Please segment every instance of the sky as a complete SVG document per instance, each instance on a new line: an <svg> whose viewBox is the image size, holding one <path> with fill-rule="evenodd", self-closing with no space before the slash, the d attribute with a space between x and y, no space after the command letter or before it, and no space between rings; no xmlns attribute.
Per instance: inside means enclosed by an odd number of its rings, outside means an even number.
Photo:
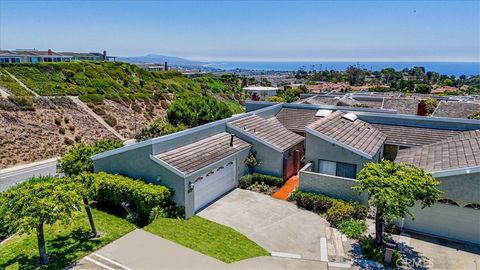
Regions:
<svg viewBox="0 0 480 270"><path fill-rule="evenodd" d="M109 55L122 56L139 56L149 54L158 54L183 57L194 60L209 61L413 61L480 61L480 1L250 1L39 1L18 1L0 0L0 49L50 49L60 51L107 51Z"/></svg>

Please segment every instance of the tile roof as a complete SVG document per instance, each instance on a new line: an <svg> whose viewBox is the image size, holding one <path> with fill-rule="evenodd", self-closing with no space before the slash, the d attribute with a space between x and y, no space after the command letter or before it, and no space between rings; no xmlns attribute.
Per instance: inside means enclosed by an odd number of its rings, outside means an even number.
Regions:
<svg viewBox="0 0 480 270"><path fill-rule="evenodd" d="M304 100L303 104L320 105L337 105L339 101L339 97L337 98L334 96L314 96Z"/></svg>
<svg viewBox="0 0 480 270"><path fill-rule="evenodd" d="M382 132L387 136L386 144L405 146L409 147L420 146L429 144L434 143L439 141L462 133L462 131L447 130L427 128L404 126L384 124L374 124L370 124Z"/></svg>
<svg viewBox="0 0 480 270"><path fill-rule="evenodd" d="M480 103L463 102L453 101L445 102L447 101L442 101L438 104L437 108L432 116L439 117L465 118L472 113L480 111Z"/></svg>
<svg viewBox="0 0 480 270"><path fill-rule="evenodd" d="M385 98L383 102L383 109L394 109L398 111L398 113L403 114L417 115L418 109L418 105L421 100L422 99L402 98Z"/></svg>
<svg viewBox="0 0 480 270"><path fill-rule="evenodd" d="M312 123L320 118L315 117L317 110L296 109L290 108L283 108L277 113L276 117L280 122L284 126L288 129L295 132L304 132L306 126Z"/></svg>
<svg viewBox="0 0 480 270"><path fill-rule="evenodd" d="M264 141L269 144L270 144L283 151L287 150L292 147L303 141L304 139L303 137L289 130L281 124L281 122L274 117L267 119L261 117L256 115L252 115L228 123L229 126L232 126L245 132L252 136Z"/></svg>
<svg viewBox="0 0 480 270"><path fill-rule="evenodd" d="M382 146L386 139L387 136L373 126L359 119L352 121L343 118L344 113L340 111L336 111L328 116L320 119L313 123L307 126L308 127L340 143L353 148L371 157L375 155Z"/></svg>
<svg viewBox="0 0 480 270"><path fill-rule="evenodd" d="M235 136L233 146L230 146L231 134L223 132L213 136L172 150L156 155L155 157L167 163L187 175L224 158L249 147L251 145Z"/></svg>
<svg viewBox="0 0 480 270"><path fill-rule="evenodd" d="M464 132L458 135L433 144L407 149L400 150L397 155L395 162L400 163L409 163L422 168L429 172L435 172L445 170L480 166L480 133L479 129L474 131Z"/></svg>

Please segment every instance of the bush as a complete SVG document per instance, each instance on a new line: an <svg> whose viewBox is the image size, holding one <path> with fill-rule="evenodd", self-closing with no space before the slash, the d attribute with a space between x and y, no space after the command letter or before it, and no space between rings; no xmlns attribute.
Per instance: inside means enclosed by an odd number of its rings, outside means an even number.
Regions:
<svg viewBox="0 0 480 270"><path fill-rule="evenodd" d="M345 219L352 218L354 214L354 207L350 204L342 201L336 200L331 207L327 210L326 215L326 219L332 224L337 224L341 221Z"/></svg>
<svg viewBox="0 0 480 270"><path fill-rule="evenodd" d="M74 145L75 143L73 140L67 137L64 138L64 143L67 145Z"/></svg>
<svg viewBox="0 0 480 270"><path fill-rule="evenodd" d="M468 115L467 118L470 119L480 120L480 111L476 112L474 112Z"/></svg>
<svg viewBox="0 0 480 270"><path fill-rule="evenodd" d="M96 153L100 153L106 151L118 148L123 147L124 143L120 140L116 139L102 139L98 141L94 144L95 150Z"/></svg>
<svg viewBox="0 0 480 270"><path fill-rule="evenodd" d="M138 141L142 141L169 134L174 133L185 129L187 128L183 125L178 125L176 126L162 120L157 120L149 126L140 130L140 132L134 137Z"/></svg>
<svg viewBox="0 0 480 270"><path fill-rule="evenodd" d="M101 116L101 115L105 115L106 114L105 110L101 109L103 108L97 107L95 107L92 109L94 113Z"/></svg>
<svg viewBox="0 0 480 270"><path fill-rule="evenodd" d="M189 127L193 127L205 124L214 121L233 116L232 113L228 105L215 99L215 98L208 96L201 96L199 97L187 97L177 100L171 104L167 111L167 116L170 123L175 124L183 124Z"/></svg>
<svg viewBox="0 0 480 270"><path fill-rule="evenodd" d="M59 129L59 133L63 135L64 135L66 131L64 127L60 127Z"/></svg>
<svg viewBox="0 0 480 270"><path fill-rule="evenodd" d="M270 96L272 97L268 97L266 100L266 101L271 102L284 103L286 102L285 98L278 96Z"/></svg>
<svg viewBox="0 0 480 270"><path fill-rule="evenodd" d="M376 261L383 264L384 259L385 255L385 250L380 248L375 244L375 240L373 237L369 236L359 240L360 241L361 251L363 255L369 259ZM392 264L396 266L400 265L397 262L401 259L401 255L398 251L394 251L393 255L392 256Z"/></svg>
<svg viewBox="0 0 480 270"><path fill-rule="evenodd" d="M103 96L99 94L82 94L84 95L80 95L79 98L82 102L96 104L94 105L99 105L103 104Z"/></svg>
<svg viewBox="0 0 480 270"><path fill-rule="evenodd" d="M290 200L296 202L297 206L314 212L320 214L325 214L337 202L343 203L336 206L335 209L330 211L330 219L333 221L339 220L338 221L342 220L342 218L339 219L333 216L337 214L344 216L346 210L351 215L343 218L365 219L367 215L368 207L359 203L355 202L347 202L320 194L298 191L298 190L291 194ZM347 210L341 209L343 207L347 208ZM344 204L349 205L344 207ZM353 208L353 211L350 210Z"/></svg>
<svg viewBox="0 0 480 270"><path fill-rule="evenodd" d="M255 173L250 175L246 175L240 178L239 183L239 187L243 189L245 189L256 183L258 184L262 184L273 187L279 187L283 185L283 180L282 178L261 174Z"/></svg>
<svg viewBox="0 0 480 270"><path fill-rule="evenodd" d="M169 215L176 212L175 206L172 200L173 196L173 192L166 187L137 180L119 175L113 175L105 173L99 173L94 175L94 187L95 199L99 204L107 207L114 206L120 210L124 202L128 203L130 209L133 214L128 215L139 225L144 225L148 223L150 216L158 212L158 208L162 209ZM154 209L155 213L151 213Z"/></svg>
<svg viewBox="0 0 480 270"><path fill-rule="evenodd" d="M8 99L14 103L16 105L22 110L31 110L31 111L35 110L35 105L34 100L32 97L22 96L9 96Z"/></svg>
<svg viewBox="0 0 480 270"><path fill-rule="evenodd" d="M117 120L114 116L110 115L104 115L103 118L106 123L112 127L115 127L117 124Z"/></svg>
<svg viewBox="0 0 480 270"><path fill-rule="evenodd" d="M345 234L350 238L356 239L360 236L366 231L367 227L366 222L362 220L348 219L344 219L337 224L337 226L341 232Z"/></svg>

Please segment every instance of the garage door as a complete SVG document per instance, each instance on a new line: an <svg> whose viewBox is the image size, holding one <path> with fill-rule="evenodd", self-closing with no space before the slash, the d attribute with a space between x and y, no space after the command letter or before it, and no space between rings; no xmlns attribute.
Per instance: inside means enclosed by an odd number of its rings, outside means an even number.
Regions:
<svg viewBox="0 0 480 270"><path fill-rule="evenodd" d="M415 220L413 220L409 217L405 218L403 227L407 229L456 240L477 243L475 244L480 244L480 210L441 203L437 203L432 206L433 207L421 209L420 207L415 207L411 209L415 216Z"/></svg>
<svg viewBox="0 0 480 270"><path fill-rule="evenodd" d="M194 187L194 195L195 211L197 211L227 192L231 190L236 187L235 174L235 162L229 162L196 179Z"/></svg>

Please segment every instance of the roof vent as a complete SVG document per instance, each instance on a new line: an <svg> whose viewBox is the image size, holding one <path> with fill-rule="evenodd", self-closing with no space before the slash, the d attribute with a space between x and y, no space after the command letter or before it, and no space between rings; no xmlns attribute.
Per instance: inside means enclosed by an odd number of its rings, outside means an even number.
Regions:
<svg viewBox="0 0 480 270"><path fill-rule="evenodd" d="M321 109L317 111L315 115L317 117L325 117L331 114L332 112L332 110L325 110Z"/></svg>
<svg viewBox="0 0 480 270"><path fill-rule="evenodd" d="M358 118L356 114L352 113L348 113L343 115L342 114L342 118L349 120L353 122L354 121L358 119L356 118Z"/></svg>

